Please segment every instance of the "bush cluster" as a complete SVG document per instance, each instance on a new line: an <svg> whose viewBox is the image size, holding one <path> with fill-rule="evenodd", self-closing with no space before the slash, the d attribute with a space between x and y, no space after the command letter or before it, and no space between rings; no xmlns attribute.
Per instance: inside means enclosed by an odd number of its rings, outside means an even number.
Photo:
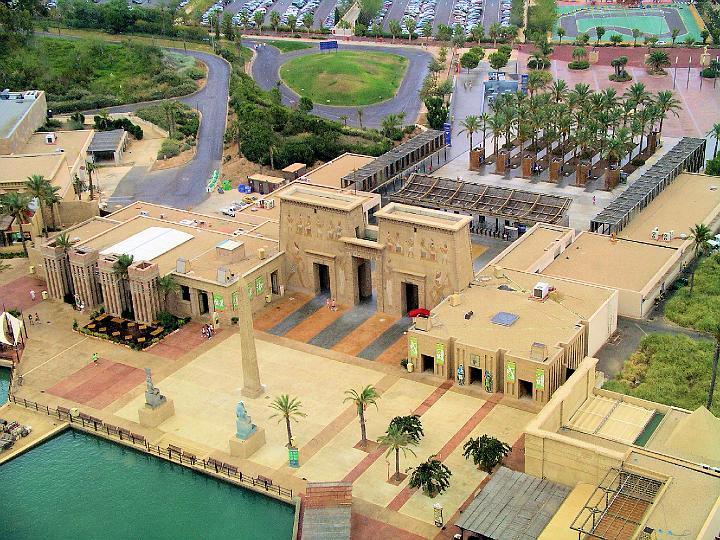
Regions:
<svg viewBox="0 0 720 540"><path fill-rule="evenodd" d="M94 128L99 131L108 131L118 129L123 129L132 135L137 140L141 140L143 137L143 131L141 127L132 123L128 118L121 118L113 119L103 116L97 115L93 117L94 123Z"/></svg>
<svg viewBox="0 0 720 540"><path fill-rule="evenodd" d="M587 69L591 66L590 65L589 61L585 60L579 60L568 63L568 68L572 70L583 70Z"/></svg>

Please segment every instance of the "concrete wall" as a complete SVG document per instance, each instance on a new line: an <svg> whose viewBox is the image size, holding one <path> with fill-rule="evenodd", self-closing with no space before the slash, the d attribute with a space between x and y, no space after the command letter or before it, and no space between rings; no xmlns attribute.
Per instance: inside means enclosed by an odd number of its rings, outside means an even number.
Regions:
<svg viewBox="0 0 720 540"><path fill-rule="evenodd" d="M33 133L46 122L47 108L46 98L44 92L39 92L39 96L34 101L14 131L5 139L0 139L0 155L6 155L17 152L28 140Z"/></svg>
<svg viewBox="0 0 720 540"><path fill-rule="evenodd" d="M527 426L525 440L525 472L539 478L544 478L573 487L580 482L597 484L611 467L620 467L624 458L624 453L610 450L557 433L560 428L579 408L586 399L592 395L595 382L595 368L598 360L588 357L581 364L573 375L554 394L552 398L543 409Z"/></svg>
<svg viewBox="0 0 720 540"><path fill-rule="evenodd" d="M698 540L716 540L718 535L718 531L720 531L720 496L715 503L706 521L697 537Z"/></svg>
<svg viewBox="0 0 720 540"><path fill-rule="evenodd" d="M587 350L586 356L594 356L599 349L605 344L607 340L617 329L617 318L619 306L619 300L620 296L619 292L614 291L612 295L589 319L587 324L588 328Z"/></svg>
<svg viewBox="0 0 720 540"><path fill-rule="evenodd" d="M63 227L71 226L99 215L98 200L87 201L67 200L67 199L58 204L58 211L61 223Z"/></svg>
<svg viewBox="0 0 720 540"><path fill-rule="evenodd" d="M537 252L537 259L531 262L523 268L512 268L510 269L533 273L540 272L552 263L575 239L575 231L569 228L561 237L550 249ZM512 252L516 250L528 249L524 242L532 237L532 233L539 228L545 228L555 230L562 230L561 228L548 224L536 224L529 229L517 240L511 244L504 250L489 262L487 266L502 265L501 260Z"/></svg>

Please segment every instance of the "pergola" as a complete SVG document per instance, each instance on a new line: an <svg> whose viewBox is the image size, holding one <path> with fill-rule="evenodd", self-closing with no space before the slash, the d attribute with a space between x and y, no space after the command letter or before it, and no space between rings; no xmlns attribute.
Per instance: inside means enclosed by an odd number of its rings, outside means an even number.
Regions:
<svg viewBox="0 0 720 540"><path fill-rule="evenodd" d="M617 234L631 221L633 217L646 207L678 176L685 171L696 172L704 165L706 139L685 137L674 147L662 157L590 222L590 231L605 234Z"/></svg>
<svg viewBox="0 0 720 540"><path fill-rule="evenodd" d="M505 219L526 223L535 223L540 222L553 224L564 223L572 198L537 193L525 190L506 188L414 173L400 190L389 197L391 201L429 208L461 212Z"/></svg>
<svg viewBox="0 0 720 540"><path fill-rule="evenodd" d="M571 525L571 529L578 532L578 538L593 538L605 540L630 540L634 538L648 507L652 505L658 493L663 486L663 482L634 473L621 468L611 468L593 492Z"/></svg>

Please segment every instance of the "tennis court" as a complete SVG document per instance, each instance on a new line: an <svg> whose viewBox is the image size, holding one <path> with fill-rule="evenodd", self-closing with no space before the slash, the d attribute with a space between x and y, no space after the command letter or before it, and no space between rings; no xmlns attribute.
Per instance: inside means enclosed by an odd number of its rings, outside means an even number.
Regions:
<svg viewBox="0 0 720 540"><path fill-rule="evenodd" d="M566 5L558 6L558 25L563 27L568 38L572 39L580 33L586 32L594 39L596 27L601 26L606 30L602 41L608 41L613 34L620 35L624 41L633 41L632 30L637 29L644 35L652 35L670 43L672 30L676 28L679 32L676 42L681 43L690 35L697 42L701 41L699 25L694 6L682 4L670 4L633 8L627 8L615 6L580 6ZM638 41L642 44L642 37Z"/></svg>

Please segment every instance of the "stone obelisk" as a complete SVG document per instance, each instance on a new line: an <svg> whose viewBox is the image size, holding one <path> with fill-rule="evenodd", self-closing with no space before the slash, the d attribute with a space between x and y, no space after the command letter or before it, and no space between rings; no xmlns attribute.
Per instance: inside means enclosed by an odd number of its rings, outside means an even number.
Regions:
<svg viewBox="0 0 720 540"><path fill-rule="evenodd" d="M258 398L264 391L264 387L261 385L253 328L252 314L250 306L250 301L246 295L247 287L245 282L241 277L239 295L240 299L239 304L239 318L238 325L241 349L242 361L243 387L241 393L244 396L251 398Z"/></svg>

